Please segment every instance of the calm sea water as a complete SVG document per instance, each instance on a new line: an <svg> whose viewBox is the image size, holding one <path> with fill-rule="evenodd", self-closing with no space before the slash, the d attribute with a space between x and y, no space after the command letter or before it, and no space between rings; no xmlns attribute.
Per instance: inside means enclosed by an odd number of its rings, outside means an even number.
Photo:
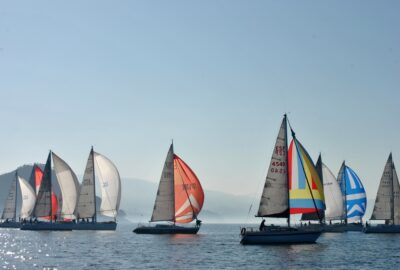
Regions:
<svg viewBox="0 0 400 270"><path fill-rule="evenodd" d="M243 246L239 244L240 238L239 233L240 225L204 224L198 235L137 235L131 232L137 224L119 224L116 232L35 232L4 229L0 230L0 266L4 269L161 269L312 269L400 269L400 235L379 235L351 232L338 234L328 233L322 235L319 239L317 244L309 245L267 246Z"/></svg>

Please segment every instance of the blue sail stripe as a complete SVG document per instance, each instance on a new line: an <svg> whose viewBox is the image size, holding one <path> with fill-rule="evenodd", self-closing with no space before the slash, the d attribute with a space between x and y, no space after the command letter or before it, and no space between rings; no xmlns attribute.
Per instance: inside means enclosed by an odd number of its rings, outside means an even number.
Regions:
<svg viewBox="0 0 400 270"><path fill-rule="evenodd" d="M364 188L360 179L354 171L345 165L345 169L343 174L343 178L345 179L341 179L342 183L343 183L342 192L345 184L346 186L345 191L346 189L346 199L350 195L355 195L360 194L365 196L363 198L355 199L347 199L347 206L346 204L347 212L347 218L360 217L360 218L364 215L366 208L367 202L366 193ZM353 182L356 187L352 189L351 182Z"/></svg>
<svg viewBox="0 0 400 270"><path fill-rule="evenodd" d="M315 208L314 204L312 199L290 199L290 204L291 208ZM315 203L318 209L324 209L324 202L318 199L315 199Z"/></svg>

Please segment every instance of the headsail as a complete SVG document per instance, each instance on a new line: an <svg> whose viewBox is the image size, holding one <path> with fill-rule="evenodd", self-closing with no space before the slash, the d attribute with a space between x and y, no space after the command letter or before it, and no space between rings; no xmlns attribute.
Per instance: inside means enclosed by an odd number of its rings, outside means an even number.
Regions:
<svg viewBox="0 0 400 270"><path fill-rule="evenodd" d="M51 153L50 151L44 170L44 174L40 185L34 210L34 216L37 217L46 217L50 216L52 211L51 210L52 206L51 205L51 195L52 191L51 186Z"/></svg>
<svg viewBox="0 0 400 270"><path fill-rule="evenodd" d="M344 200L346 203L345 208L346 206L347 220L349 222L360 222L365 212L367 204L366 193L364 188L360 179L354 171L343 163L338 178L342 193L345 197Z"/></svg>
<svg viewBox="0 0 400 270"><path fill-rule="evenodd" d="M187 164L180 158L176 155L174 155L174 181L175 203L175 218L176 222L181 223L188 223L195 219L201 210L204 202L204 193L200 182L195 174Z"/></svg>
<svg viewBox="0 0 400 270"><path fill-rule="evenodd" d="M26 219L30 217L34 208L36 199L36 195L32 187L26 180L21 177L18 177L19 184L21 192L22 201L20 213L20 218L22 219Z"/></svg>
<svg viewBox="0 0 400 270"><path fill-rule="evenodd" d="M311 213L325 209L323 189L322 184L312 160L309 155L299 141L294 137L290 145L288 153L288 158L289 184L290 196L289 194L290 202L290 214Z"/></svg>
<svg viewBox="0 0 400 270"><path fill-rule="evenodd" d="M121 195L121 183L119 173L115 165L106 157L98 153L94 152L94 158L97 169L96 172L100 185L102 197L100 208L100 213L103 215L115 218L117 216L120 203Z"/></svg>
<svg viewBox="0 0 400 270"><path fill-rule="evenodd" d="M174 161L173 159L174 155L173 148L173 144L171 144L166 159L162 173L154 206L151 221L175 221L175 210L174 187Z"/></svg>
<svg viewBox="0 0 400 270"><path fill-rule="evenodd" d="M400 187L398 177L395 168L394 163L393 165L393 181L394 187L393 185L394 190L393 194L394 200L394 224L396 225L400 225Z"/></svg>
<svg viewBox="0 0 400 270"><path fill-rule="evenodd" d="M288 190L287 167L287 130L286 115L282 122L275 145L269 167L257 215L261 217L289 217L288 204Z"/></svg>
<svg viewBox="0 0 400 270"><path fill-rule="evenodd" d="M325 215L325 220L329 221L330 220L340 220L343 216L343 199L339 184L336 178L326 165L322 162L322 168L323 182L325 201L326 206Z"/></svg>
<svg viewBox="0 0 400 270"><path fill-rule="evenodd" d="M62 198L62 202L61 217L67 219L75 219L74 213L77 201L77 196L79 183L75 174L67 163L54 153L52 155L53 158L54 168L57 178L61 190Z"/></svg>
<svg viewBox="0 0 400 270"><path fill-rule="evenodd" d="M1 218L3 220L7 219L11 219L15 220L16 218L16 208L17 188L17 171L15 171L15 176L12 181L6 201L4 205L4 209Z"/></svg>
<svg viewBox="0 0 400 270"><path fill-rule="evenodd" d="M36 196L38 194L41 182L43 176L43 172L39 165L35 164L34 163L32 170L31 177L30 175L29 183L32 187L35 192Z"/></svg>
<svg viewBox="0 0 400 270"><path fill-rule="evenodd" d="M75 214L77 218L94 218L96 210L95 207L95 185L94 170L93 149L91 151L88 158L87 163L82 182L80 186L79 195Z"/></svg>

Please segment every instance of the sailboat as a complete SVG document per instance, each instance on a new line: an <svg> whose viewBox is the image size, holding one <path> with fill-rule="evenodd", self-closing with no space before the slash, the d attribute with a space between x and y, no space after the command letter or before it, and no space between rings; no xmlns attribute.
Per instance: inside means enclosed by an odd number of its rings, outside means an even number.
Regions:
<svg viewBox="0 0 400 270"><path fill-rule="evenodd" d="M331 226L332 230L353 231L361 231L363 227L362 222L362 218L365 213L367 205L367 200L366 193L361 180L355 172L349 167L345 164L344 160L339 171L337 179L341 189L343 196L343 216L341 222L343 224L335 224Z"/></svg>
<svg viewBox="0 0 400 270"><path fill-rule="evenodd" d="M15 177L12 182L3 212L1 218L4 222L0 223L0 228L20 228L22 222L29 218L33 210L36 197L34 192L32 188L28 182L24 179L18 175L18 169L15 172ZM18 190L18 186L20 187L21 193L22 202L20 212L19 220L17 220L17 206Z"/></svg>
<svg viewBox="0 0 400 270"><path fill-rule="evenodd" d="M73 227L73 230L115 230L117 225L116 220L121 198L121 184L119 172L114 164L106 157L94 151L92 147L88 158L83 180L80 186L79 195L75 212L77 220ZM111 218L113 219L110 221L99 221L96 210L96 176L100 183L101 196L100 215Z"/></svg>
<svg viewBox="0 0 400 270"><path fill-rule="evenodd" d="M316 164L316 169L323 183L324 195L326 208L325 211L320 211L319 216L323 218L323 232L343 232L342 226L339 226L340 224L335 223L335 220L339 220L343 217L344 213L343 204L343 198L341 190L338 182L336 178L326 164L322 162L322 158L320 154ZM318 220L318 215L315 213L310 214L302 214L302 220Z"/></svg>
<svg viewBox="0 0 400 270"><path fill-rule="evenodd" d="M20 224L17 220L17 181L18 177L17 170L15 172L15 176L12 181L6 201L4 207L1 217L2 223L0 223L0 227L3 228L19 228Z"/></svg>
<svg viewBox="0 0 400 270"><path fill-rule="evenodd" d="M75 218L74 214L77 198L77 194L78 182L75 174L66 162L51 151L50 151L48 156L43 175L40 182L40 187L38 192L33 214L35 218L34 222L30 221L23 224L22 223L21 230L72 230L73 225L74 223L70 220ZM55 204L54 199L52 185L52 174L51 163L52 159L54 163L54 168L57 180L60 187L63 200L61 212L59 217L54 213L58 213L53 210Z"/></svg>
<svg viewBox="0 0 400 270"><path fill-rule="evenodd" d="M154 226L140 226L132 231L138 234L196 234L200 228L201 222L198 217L204 202L204 193L199 180L195 174L187 164L179 157L174 153L173 144L171 144L167 156L162 173L152 215L150 222L168 221L171 224L158 224ZM189 223L196 219L196 225L191 227L176 225L176 223L182 224Z"/></svg>
<svg viewBox="0 0 400 270"><path fill-rule="evenodd" d="M366 233L400 233L400 188L398 179L394 164L392 158L392 154L390 153L381 178L373 211L372 215L370 220L384 220L386 224L382 224L372 225L367 222L363 231Z"/></svg>
<svg viewBox="0 0 400 270"><path fill-rule="evenodd" d="M282 244L305 243L315 243L322 232L321 227L292 227L290 217L291 214L315 213L325 209L324 198L321 180L308 153L297 139L293 130L291 128L292 139L288 150L287 143L287 116L285 115L280 128L271 159L257 215L259 217L286 218L289 226L264 225L265 220L262 221L259 230L255 230L246 228L241 228L241 244Z"/></svg>

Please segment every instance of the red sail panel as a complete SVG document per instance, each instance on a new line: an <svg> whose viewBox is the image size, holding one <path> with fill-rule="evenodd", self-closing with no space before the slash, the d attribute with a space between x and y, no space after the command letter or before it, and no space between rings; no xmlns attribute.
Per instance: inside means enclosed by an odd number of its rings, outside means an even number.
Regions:
<svg viewBox="0 0 400 270"><path fill-rule="evenodd" d="M201 185L199 180L195 174L185 162L176 155L174 155L174 181L175 203L175 221L178 223L188 223L195 219L201 210L204 202L204 193Z"/></svg>
<svg viewBox="0 0 400 270"><path fill-rule="evenodd" d="M35 178L35 185L36 195L38 194L40 186L42 181L43 173L42 169L38 166L35 166L35 170L34 174Z"/></svg>
<svg viewBox="0 0 400 270"><path fill-rule="evenodd" d="M58 216L57 218L58 204L58 199L55 193L53 191L52 193L51 199L52 203L52 214L53 218L51 219L56 220L57 220ZM50 220L50 216L47 216L42 218L45 218L43 219Z"/></svg>

